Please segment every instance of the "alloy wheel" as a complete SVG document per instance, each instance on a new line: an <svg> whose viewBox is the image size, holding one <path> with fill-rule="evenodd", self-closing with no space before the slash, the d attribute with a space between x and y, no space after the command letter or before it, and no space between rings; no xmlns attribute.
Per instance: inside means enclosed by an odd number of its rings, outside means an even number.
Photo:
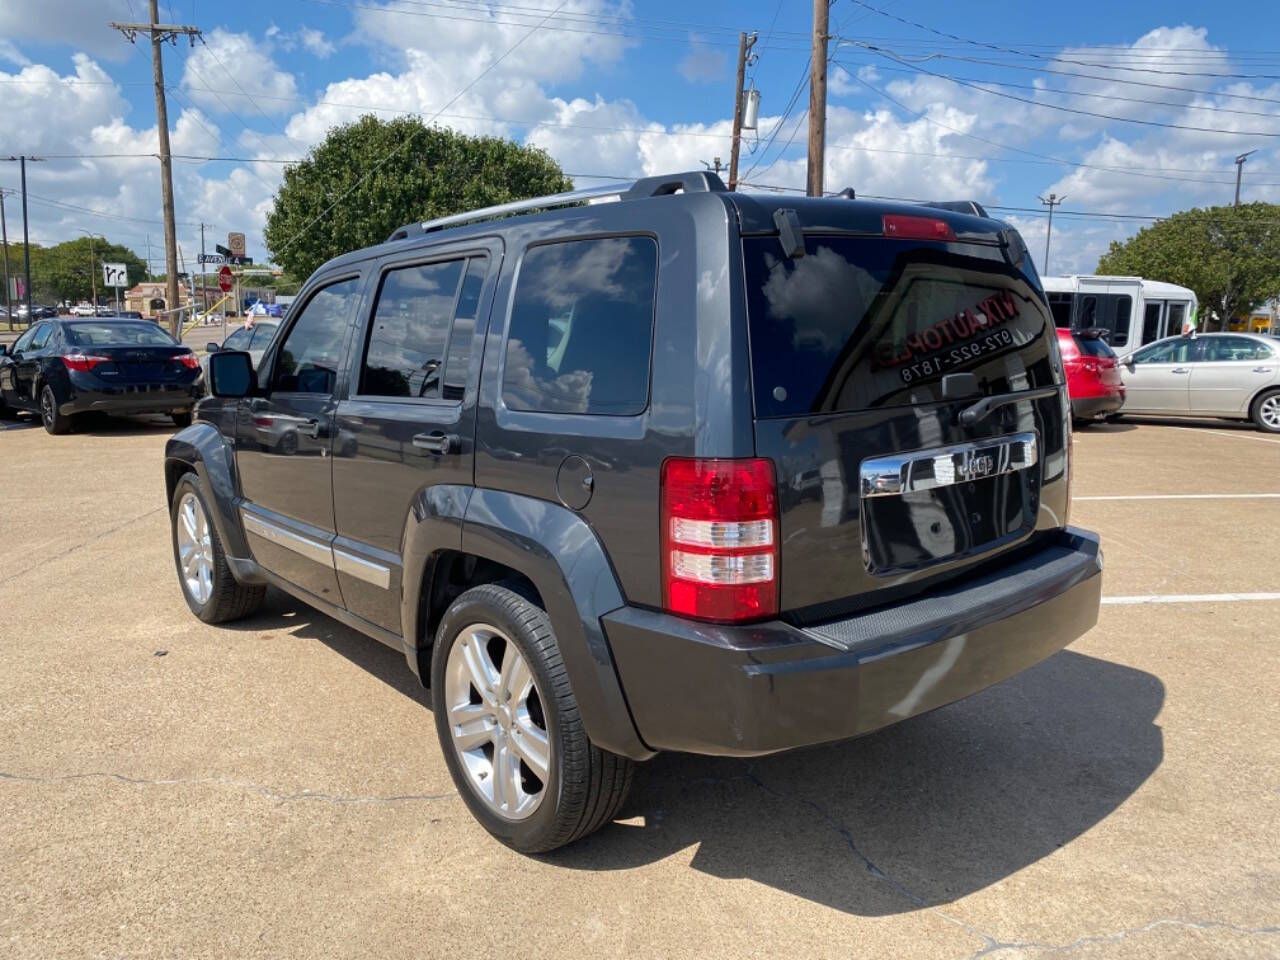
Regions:
<svg viewBox="0 0 1280 960"><path fill-rule="evenodd" d="M176 534L179 566L186 590L197 605L203 606L210 598L212 593L213 555L210 526L202 505L194 493L188 491L179 501Z"/></svg>
<svg viewBox="0 0 1280 960"><path fill-rule="evenodd" d="M519 648L501 631L490 624L473 624L463 629L450 649L445 670L445 701L441 708L446 710L451 740L471 787L491 811L508 820L523 820L533 815L546 793L552 762L550 738L536 681Z"/></svg>
<svg viewBox="0 0 1280 960"><path fill-rule="evenodd" d="M1259 407L1260 418L1269 429L1280 430L1280 394L1273 394L1262 401Z"/></svg>
<svg viewBox="0 0 1280 960"><path fill-rule="evenodd" d="M53 405L53 398L51 392L46 390L42 393L40 402L42 421L47 428L51 428L55 419L55 413Z"/></svg>

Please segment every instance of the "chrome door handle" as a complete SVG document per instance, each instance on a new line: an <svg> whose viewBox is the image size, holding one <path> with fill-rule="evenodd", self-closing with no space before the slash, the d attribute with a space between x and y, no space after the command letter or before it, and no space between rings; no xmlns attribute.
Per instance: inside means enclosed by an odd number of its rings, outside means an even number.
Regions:
<svg viewBox="0 0 1280 960"><path fill-rule="evenodd" d="M411 440L414 447L438 454L447 454L457 451L460 446L459 439L457 435L434 432L415 435Z"/></svg>
<svg viewBox="0 0 1280 960"><path fill-rule="evenodd" d="M1257 373L1269 373L1273 372L1271 367L1255 367L1252 372Z"/></svg>
<svg viewBox="0 0 1280 960"><path fill-rule="evenodd" d="M1173 368L1170 372L1174 374L1186 374L1190 372L1189 368Z"/></svg>

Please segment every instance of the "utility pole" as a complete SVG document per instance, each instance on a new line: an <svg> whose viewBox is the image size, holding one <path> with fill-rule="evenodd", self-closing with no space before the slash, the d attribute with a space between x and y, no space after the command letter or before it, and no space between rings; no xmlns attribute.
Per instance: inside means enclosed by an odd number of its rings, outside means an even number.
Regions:
<svg viewBox="0 0 1280 960"><path fill-rule="evenodd" d="M166 41L175 42L179 35L187 36L192 45L201 32L197 27L186 25L159 24L158 0L149 0L150 23L130 23L110 22L108 26L121 32L132 43L140 32L148 34L151 42L161 172L162 202L165 234L166 296L168 309L176 311L171 314L171 332L176 335L181 327L181 314L176 310L180 304L177 271L177 248L172 177L172 166L163 73L162 44Z"/></svg>
<svg viewBox="0 0 1280 960"><path fill-rule="evenodd" d="M7 322L9 331L13 331L13 318L10 294L10 278L8 254L7 225L5 217L4 200L5 194L4 190L0 189L0 238L3 242L4 278L4 296Z"/></svg>
<svg viewBox="0 0 1280 960"><path fill-rule="evenodd" d="M27 158L23 155L20 160L23 224L24 262L24 297L27 310L28 325L34 321L32 310L30 268L30 256L27 195L25 165Z"/></svg>
<svg viewBox="0 0 1280 960"><path fill-rule="evenodd" d="M202 314L207 312L207 299L205 283L205 226L202 221L200 224L201 240L199 268L200 286L200 302L199 309Z"/></svg>
<svg viewBox="0 0 1280 960"><path fill-rule="evenodd" d="M811 52L811 66L807 184L807 196L822 196L824 191L824 179L827 75L829 10L830 0L814 0L813 29Z"/></svg>
<svg viewBox="0 0 1280 960"><path fill-rule="evenodd" d="M1066 196L1058 197L1055 193L1050 193L1049 198L1039 197L1040 202L1048 206L1049 210L1049 214L1048 227L1046 235L1046 245L1043 271L1046 276L1049 272L1049 253L1052 227L1053 211L1055 206L1060 205L1065 201Z"/></svg>
<svg viewBox="0 0 1280 960"><path fill-rule="evenodd" d="M1242 173L1243 165L1249 156L1258 151L1255 149L1237 156L1234 161L1237 168L1237 177L1236 181L1234 206L1240 206L1240 197Z"/></svg>
<svg viewBox="0 0 1280 960"><path fill-rule="evenodd" d="M730 191L736 190L737 186L743 109L743 88L745 80L745 72L750 52L757 39L757 35L754 31L749 37L745 32L740 32L736 76L736 81L728 187ZM717 174L719 170L719 162L717 157Z"/></svg>

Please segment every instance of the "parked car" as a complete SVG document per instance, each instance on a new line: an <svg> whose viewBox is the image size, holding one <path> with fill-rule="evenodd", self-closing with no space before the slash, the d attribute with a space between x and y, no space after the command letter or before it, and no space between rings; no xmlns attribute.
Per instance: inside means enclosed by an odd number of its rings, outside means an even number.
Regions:
<svg viewBox="0 0 1280 960"><path fill-rule="evenodd" d="M1123 405L1125 393L1117 357L1104 338L1106 331L1095 328L1075 332L1059 327L1057 331L1058 346L1066 375L1073 417L1077 424L1083 424L1115 413Z"/></svg>
<svg viewBox="0 0 1280 960"><path fill-rule="evenodd" d="M54 435L73 429L77 415L93 412L121 414L168 413L179 428L192 423L192 408L203 392L198 356L153 323L113 319L71 319L45 320L35 323L9 347L0 347L0 406L40 413L45 430Z"/></svg>
<svg viewBox="0 0 1280 960"><path fill-rule="evenodd" d="M1121 413L1181 417L1186 416L1252 420L1261 431L1280 434L1280 337L1239 333L1210 333L1193 336L1174 336L1146 346L1122 358L1121 371L1126 393Z"/></svg>
<svg viewBox="0 0 1280 960"><path fill-rule="evenodd" d="M90 304L76 304L70 308L70 315L76 317L94 317L97 313L98 308Z"/></svg>
<svg viewBox="0 0 1280 960"><path fill-rule="evenodd" d="M252 326L247 327L243 326L231 333L222 344L211 342L206 346L206 356L201 359L202 366L207 372L208 356L221 350L236 350L248 352L255 368L259 365L280 324L273 320L256 319Z"/></svg>
<svg viewBox="0 0 1280 960"><path fill-rule="evenodd" d="M548 851L596 829L615 816L631 782L633 764L664 750L747 757L858 736L967 696L1056 652L1096 623L1102 581L1098 537L1068 526L1070 409L1044 296L1022 238L1008 224L951 210L834 198L783 198L727 192L717 176L699 171L520 202L398 229L387 242L330 260L309 279L260 363L233 349L209 357L211 396L198 405L198 422L168 441L165 467L176 569L189 609L211 624L252 614L270 584L406 654L409 667L432 691L436 731L452 776L471 813L496 837L520 851ZM621 202L583 204L611 193Z"/></svg>
<svg viewBox="0 0 1280 960"><path fill-rule="evenodd" d="M122 319L144 320L143 314L139 311L133 310L121 310L116 313L116 316Z"/></svg>

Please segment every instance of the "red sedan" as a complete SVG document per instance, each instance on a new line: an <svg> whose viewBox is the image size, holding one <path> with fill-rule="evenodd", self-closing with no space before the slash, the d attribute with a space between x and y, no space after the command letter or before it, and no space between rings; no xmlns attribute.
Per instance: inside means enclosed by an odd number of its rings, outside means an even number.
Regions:
<svg viewBox="0 0 1280 960"><path fill-rule="evenodd" d="M1105 331L1091 330L1074 331L1060 327L1057 331L1059 349L1065 370L1073 417L1077 422L1095 420L1117 412L1124 403L1125 393L1117 357L1103 337Z"/></svg>

